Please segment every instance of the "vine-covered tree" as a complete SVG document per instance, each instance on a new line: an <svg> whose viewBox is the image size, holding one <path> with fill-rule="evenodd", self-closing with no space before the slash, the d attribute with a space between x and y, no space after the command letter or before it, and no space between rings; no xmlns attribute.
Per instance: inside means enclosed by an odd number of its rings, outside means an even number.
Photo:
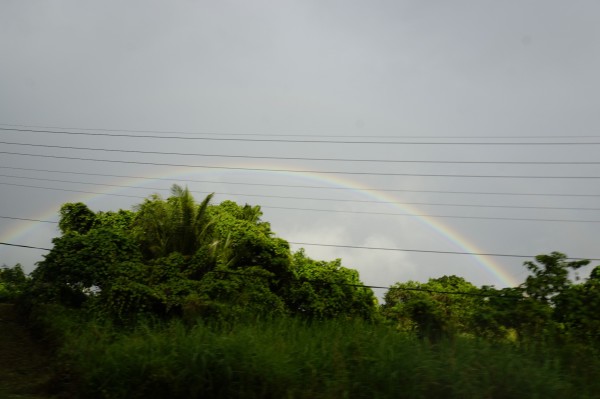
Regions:
<svg viewBox="0 0 600 399"><path fill-rule="evenodd" d="M357 271L343 267L339 258L333 261L317 261L306 256L305 251L301 249L293 255L292 269L294 276L294 282L290 287L288 297L289 306L297 314L324 319L340 317L360 317L366 319L375 319L377 301L371 289L363 287Z"/></svg>
<svg viewBox="0 0 600 399"><path fill-rule="evenodd" d="M25 290L28 282L28 278L24 272L22 267L19 263L12 267L4 265L0 267L0 302L12 301L19 297Z"/></svg>
<svg viewBox="0 0 600 399"><path fill-rule="evenodd" d="M416 332L420 336L435 340L458 333L469 331L478 300L479 289L459 276L444 276L440 278L432 279L425 283L411 281L404 283L397 283L388 290L384 297L385 302L382 307L383 314L400 330Z"/></svg>
<svg viewBox="0 0 600 399"><path fill-rule="evenodd" d="M94 225L96 220L96 215L84 203L79 202L77 203L67 203L62 206L59 213L60 213L59 228L63 234L70 233L86 234Z"/></svg>
<svg viewBox="0 0 600 399"><path fill-rule="evenodd" d="M320 262L310 259L301 251L292 257L288 242L274 235L269 223L262 220L262 212L259 206L241 205L227 200L217 205L211 205L212 193L198 205L187 188L174 185L168 198L152 195L130 211L94 212L81 203L62 205L60 224L63 235L54 240L54 247L39 264L33 275L32 291L39 300L59 302L71 306L91 305L119 319L126 319L141 313L168 316L180 314L240 318L242 313L263 314L300 314L311 317L328 318L339 316L372 318L375 311L375 299L370 289L361 288L357 271L341 267L341 261Z"/></svg>

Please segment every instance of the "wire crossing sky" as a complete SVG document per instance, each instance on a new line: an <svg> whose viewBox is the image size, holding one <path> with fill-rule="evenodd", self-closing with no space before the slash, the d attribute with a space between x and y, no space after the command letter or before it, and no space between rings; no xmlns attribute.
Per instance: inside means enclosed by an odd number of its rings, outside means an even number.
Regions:
<svg viewBox="0 0 600 399"><path fill-rule="evenodd" d="M578 161L564 162L542 161L456 161L424 160L362 159L326 158L294 157L286 157L264 156L211 154L178 153L174 152L146 151L82 147L35 144L26 143L1 142L0 144L34 147L67 149L110 152L146 154L168 155L206 157L229 158L262 159L289 160L318 161L353 162L388 163L420 163L443 164L502 164L525 165L600 165L599 161L585 162Z"/></svg>
<svg viewBox="0 0 600 399"><path fill-rule="evenodd" d="M305 133L291 134L281 134L273 133L269 134L263 133L241 133L219 132L194 132L147 130L119 129L94 128L86 127L68 127L25 125L19 125L0 123L0 126L5 126L4 130L11 131L13 127L22 128L51 129L64 131L67 130L116 132L139 133L174 134L195 135L239 136L286 136L309 137L342 137L346 138L353 137L366 138L364 137L377 138L444 138L448 139L465 138L483 138L480 136L449 136L445 135L429 136L386 135L350 135L346 134L330 135L326 133L318 134L309 134ZM487 139L492 139L501 138L506 139L555 138L600 138L600 135L560 135L546 136L542 135L532 136L510 136L505 135L501 136L486 136ZM24 131L32 131L28 129Z"/></svg>
<svg viewBox="0 0 600 399"><path fill-rule="evenodd" d="M241 170L275 172L289 172L294 173L358 175L385 176L409 176L432 177L485 178L522 179L600 179L600 175L588 176L576 176L568 175L564 176L548 175L494 175L462 174L429 174L407 173L383 172L372 171L318 170L258 168L223 166L188 164L167 163L106 159L51 155L12 152L6 151L0 151L0 154L34 157L61 159L82 161L145 165L178 167L191 168L218 169Z"/></svg>
<svg viewBox="0 0 600 399"><path fill-rule="evenodd" d="M0 130L18 133L42 133L56 135L70 135L131 138L140 139L158 139L181 140L222 141L247 142L256 142L287 143L334 144L389 145L461 145L469 146L471 145L484 146L556 146L591 145L600 145L600 141L584 141L540 142L488 142L484 141L476 142L455 142L445 141L441 142L431 141L396 141L334 140L292 139L274 139L270 138L260 139L209 137L169 136L147 135L116 133L101 133L74 131L42 130L6 128L0 128Z"/></svg>
<svg viewBox="0 0 600 399"><path fill-rule="evenodd" d="M346 202L401 205L420 205L450 207L485 208L533 209L542 210L567 210L590 211L600 211L600 208L588 207L555 207L533 206L507 205L481 204L467 204L412 202L391 202L376 200L361 200L311 197L303 197L268 195L260 195L244 193L216 192L211 192L214 194L228 196L239 196L265 198L289 199L319 201L336 202ZM1 185L32 188L34 189L78 192L102 195L113 195L122 196L122 194L108 194L79 190L72 190L59 188L30 185L15 183L0 182ZM0 177L14 177L18 179L31 180L37 180L49 182L66 182L87 185L104 186L122 188L139 188L134 186L127 186L112 184L103 184L75 181L63 181L56 179L45 179L0 175ZM600 223L600 221L590 220L562 220L566 222ZM154 192L160 192L162 188L144 188ZM212 193L207 191L203 192L191 191L192 193L207 195ZM530 219L528 220L551 221L559 221L561 220L543 219ZM278 209L298 209L303 210L300 208L292 208L278 207ZM131 196L129 197L143 199L145 196ZM324 209L320 211L330 211L334 212L336 211ZM386 215L395 215L389 213Z"/></svg>
<svg viewBox="0 0 600 399"><path fill-rule="evenodd" d="M55 170L28 168L19 168L0 165L0 169L55 173L58 174L70 174L86 176L93 176L112 177L139 180L167 180L171 182L213 183L218 183L226 185L242 185L272 187L299 188L325 190L352 190L352 188L303 185L272 184L264 183L234 182L228 182L222 181L218 182L207 180L179 179L175 178L164 179L156 177L151 177L137 176L79 172L60 170ZM556 197L600 197L600 194L588 194L568 193L564 194L558 193L538 193L524 192L520 193L508 192L488 192L466 191L450 191L428 190L394 189L382 187L378 188L364 188L365 191L396 192L413 192L432 193L455 194L489 195L498 196L533 196ZM37 180L54 181L66 183L82 183L80 182L54 179L21 176L7 175L2 175L2 177L11 177L28 180ZM112 184L109 186L118 186ZM95 184L93 183L84 183L87 184Z"/></svg>

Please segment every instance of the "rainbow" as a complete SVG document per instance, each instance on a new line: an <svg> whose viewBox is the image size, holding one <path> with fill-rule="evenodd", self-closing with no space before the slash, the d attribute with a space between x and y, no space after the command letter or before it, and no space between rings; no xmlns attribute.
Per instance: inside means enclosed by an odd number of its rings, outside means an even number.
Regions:
<svg viewBox="0 0 600 399"><path fill-rule="evenodd" d="M418 211L411 206L397 203L397 199L386 193L375 191L366 185L335 175L288 171L284 172L260 172L274 174L280 177L302 178L312 182L317 182L326 187L336 187L348 189L372 200L386 202L402 211L411 215L454 246L465 252L477 253L481 252L476 246L472 244L459 232L451 229L436 218L419 215ZM118 184L138 187L142 187L144 182L155 181L167 181L174 183L194 182L193 178L183 180L181 176L198 175L192 170L179 168L175 172L171 171L155 174L150 177L125 179L120 179ZM496 280L506 286L517 286L518 282L500 266L487 256L479 255L472 255L483 268ZM39 224L35 222L22 222L19 226L0 235L0 241L9 242L17 242L22 237L34 229ZM109 187L100 193L88 194L81 194L69 201L76 202L89 202L105 195L118 195L118 192L125 189L121 187ZM57 209L49 209L39 213L33 218L41 220L56 220ZM270 165L251 166L243 165L249 168L277 168ZM226 173L241 172L238 170L230 170ZM201 172L205 175L209 172Z"/></svg>

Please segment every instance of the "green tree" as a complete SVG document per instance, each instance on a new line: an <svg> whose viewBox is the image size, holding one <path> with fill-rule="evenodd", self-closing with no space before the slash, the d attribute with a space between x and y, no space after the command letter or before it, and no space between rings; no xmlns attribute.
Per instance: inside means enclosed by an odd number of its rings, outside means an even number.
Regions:
<svg viewBox="0 0 600 399"><path fill-rule="evenodd" d="M225 267L220 267L206 274L199 283L199 288L196 294L188 296L184 305L184 311L187 311L187 316L201 316L223 321L231 321L252 318L259 316L266 317L280 316L288 313L284 300L273 290L272 283L276 276L272 273L258 266L251 266L243 269L232 270Z"/></svg>
<svg viewBox="0 0 600 399"><path fill-rule="evenodd" d="M317 261L306 256L304 249L300 250L293 254L292 270L293 274L293 281L286 296L289 307L294 313L312 318L325 319L341 317L358 317L370 320L376 318L376 299L371 289L363 287L357 271L343 267L339 258L333 261Z"/></svg>
<svg viewBox="0 0 600 399"><path fill-rule="evenodd" d="M32 275L35 291L40 298L50 301L56 301L71 305L80 305L96 291L101 291L111 285L113 277L110 272L113 265L127 261L134 261L141 258L138 247L130 236L121 231L107 228L90 229L86 234L70 232L53 240L54 245L52 249L37 266Z"/></svg>
<svg viewBox="0 0 600 399"><path fill-rule="evenodd" d="M241 206L231 201L225 201L220 204L209 209L209 213L212 219L211 234L213 247L220 249L222 255L219 260L219 265L226 265L232 269L258 266L274 274L275 278L286 279L290 278L291 253L287 241L274 236L269 223L261 221L260 217L261 213L260 207Z"/></svg>
<svg viewBox="0 0 600 399"><path fill-rule="evenodd" d="M567 256L559 252L535 256L535 261L527 261L523 264L531 273L520 287L496 290L486 286L483 291L491 295L481 303L475 318L475 328L478 334L498 338L505 338L511 333L521 342L536 344L550 340L564 339L571 335L579 335L583 331L588 331L586 321L593 320L594 311L588 313L587 303L594 303L593 290L586 290L587 284L593 285L593 277L585 284L574 284L570 278L570 273L588 264L587 260L573 261L569 262Z"/></svg>
<svg viewBox="0 0 600 399"><path fill-rule="evenodd" d="M525 295L523 287L513 287L498 289L491 287L482 287L481 292L487 296L481 298L476 310L473 321L473 330L477 335L496 340L517 340L524 342L542 341L548 334L549 330L552 326L552 308L549 304Z"/></svg>
<svg viewBox="0 0 600 399"><path fill-rule="evenodd" d="M186 256L191 256L206 241L210 220L207 214L207 209L214 194L208 195L200 205L196 205L188 189L184 189L177 185L173 185L170 198L163 200L159 195L155 194L136 207L136 216L133 222L134 234L141 246L146 258L158 258L166 256L172 252L178 252Z"/></svg>
<svg viewBox="0 0 600 399"><path fill-rule="evenodd" d="M187 278L185 271L189 260L178 252L174 252L166 257L145 261L130 261L113 264L111 268L111 285L101 293L98 299L99 307L120 321L134 320L139 315L153 315L163 317L169 317L181 315L183 305L189 296L200 291L200 282Z"/></svg>
<svg viewBox="0 0 600 399"><path fill-rule="evenodd" d="M594 344L600 347L600 314L598 311L600 308L600 266L596 266L592 271L588 279L582 284L572 284L555 297L553 299L555 306L554 318L564 326L565 333L574 338L580 341Z"/></svg>
<svg viewBox="0 0 600 399"><path fill-rule="evenodd" d="M522 309L522 318L526 320L522 326L522 336L531 338L539 341L548 339L553 340L559 338L564 332L564 324L560 323L570 316L563 312L569 312L573 305L566 305L577 299L577 290L570 278L570 273L588 264L588 260L569 261L565 254L558 252L553 252L549 254L543 254L535 257L535 262L531 261L524 262L524 266L531 272L521 287L528 298L522 301L521 307L526 304L528 308Z"/></svg>
<svg viewBox="0 0 600 399"><path fill-rule="evenodd" d="M566 255L559 252L553 252L548 255L539 255L535 257L536 262L528 261L523 263L531 273L522 285L527 295L535 299L545 303L554 303L554 298L569 288L572 284L568 272L576 270L589 264L589 260L581 260L568 262Z"/></svg>
<svg viewBox="0 0 600 399"><path fill-rule="evenodd" d="M168 201L171 205L172 209L171 213L173 220L174 232L174 250L184 255L192 255L200 246L205 238L210 222L206 211L214 194L210 194L204 199L200 205L196 205L194 199L187 188L184 189L177 185L173 185L172 190L172 195Z"/></svg>
<svg viewBox="0 0 600 399"><path fill-rule="evenodd" d="M411 281L404 283L396 283L385 293L382 309L383 315L387 318L400 330L416 332L419 336L435 340L458 333L469 333L479 298L479 289L459 276L445 276L436 279L431 279L426 283L422 283Z"/></svg>
<svg viewBox="0 0 600 399"><path fill-rule="evenodd" d="M136 215L133 211L120 209L116 212L109 211L105 212L100 211L95 214L95 220L93 228L98 228L102 227L114 229L125 232L129 232L132 228L133 222Z"/></svg>
<svg viewBox="0 0 600 399"><path fill-rule="evenodd" d="M288 242L275 236L268 222L263 221L260 206L239 205L229 200L211 206L212 193L197 205L187 188L174 185L167 200L153 194L131 211L93 212L82 203L66 204L61 208L61 236L53 240L54 247L38 265L32 276L31 293L41 302L57 302L72 306L87 305L121 321L134 319L141 314L151 314L166 317L196 314L228 319L255 315L296 313L319 318L350 317L375 318L376 300L371 290L362 286L357 271L343 267L340 260L321 262L310 259L301 250L292 257Z"/></svg>
<svg viewBox="0 0 600 399"><path fill-rule="evenodd" d="M20 264L17 264L11 268L5 265L0 268L0 302L13 301L19 297L25 290L29 280Z"/></svg>
<svg viewBox="0 0 600 399"><path fill-rule="evenodd" d="M65 203L60 209L60 215L59 228L63 234L74 233L85 234L93 227L96 220L96 214L88 208L85 204L79 202L77 203Z"/></svg>

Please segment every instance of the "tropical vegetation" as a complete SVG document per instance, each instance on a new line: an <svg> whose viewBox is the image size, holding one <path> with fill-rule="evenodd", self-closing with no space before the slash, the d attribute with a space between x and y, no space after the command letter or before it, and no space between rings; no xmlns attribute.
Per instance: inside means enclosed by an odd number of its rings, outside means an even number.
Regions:
<svg viewBox="0 0 600 399"><path fill-rule="evenodd" d="M96 213L82 203L66 203L60 210L60 236L54 239L52 249L27 277L20 266L0 268L0 301L15 302L36 333L55 348L56 372L67 396L107 398L202 397L228 398L321 397L477 398L566 397L594 398L600 396L600 266L583 281L570 278L589 261L573 261L560 252L541 255L523 265L530 273L523 284L513 288L477 287L459 276L443 276L424 282L408 281L392 284L379 304L371 289L363 285L357 271L343 266L341 259L327 261L311 259L304 250L292 252L287 241L277 236L263 219L260 207L226 201L215 205L211 194L198 204L187 189L174 185L170 197L151 196L132 209Z"/></svg>

